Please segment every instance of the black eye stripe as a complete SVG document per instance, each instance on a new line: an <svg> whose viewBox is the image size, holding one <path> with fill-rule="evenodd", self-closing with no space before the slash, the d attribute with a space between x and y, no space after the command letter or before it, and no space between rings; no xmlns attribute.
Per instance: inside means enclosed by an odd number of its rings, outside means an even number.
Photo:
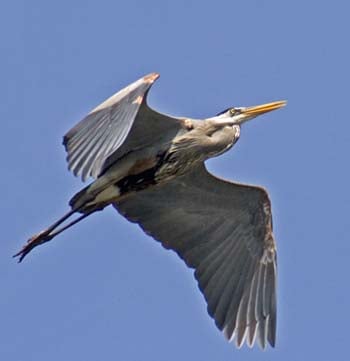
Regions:
<svg viewBox="0 0 350 361"><path fill-rule="evenodd" d="M230 116L233 116L241 113L241 108L237 108L232 107L228 108L221 112L215 115L217 116L222 115L226 113L229 113Z"/></svg>
<svg viewBox="0 0 350 361"><path fill-rule="evenodd" d="M222 111L215 115L218 116L226 113L232 108L228 108Z"/></svg>

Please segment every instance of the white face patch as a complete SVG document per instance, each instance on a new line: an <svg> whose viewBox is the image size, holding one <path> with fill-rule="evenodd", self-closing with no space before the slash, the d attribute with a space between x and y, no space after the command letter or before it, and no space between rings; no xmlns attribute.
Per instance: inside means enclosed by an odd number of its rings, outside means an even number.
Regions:
<svg viewBox="0 0 350 361"><path fill-rule="evenodd" d="M233 136L234 140L238 139L240 136L240 126L238 125L230 125L225 127L228 129L232 129L234 132Z"/></svg>
<svg viewBox="0 0 350 361"><path fill-rule="evenodd" d="M240 126L238 125L233 125L233 127L232 127L235 131L235 138L239 138L240 136Z"/></svg>

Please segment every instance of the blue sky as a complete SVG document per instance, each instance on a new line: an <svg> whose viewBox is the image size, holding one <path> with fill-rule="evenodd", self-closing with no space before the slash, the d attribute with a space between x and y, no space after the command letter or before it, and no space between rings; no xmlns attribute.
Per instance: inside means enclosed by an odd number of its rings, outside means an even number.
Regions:
<svg viewBox="0 0 350 361"><path fill-rule="evenodd" d="M0 17L0 96L2 175L0 278L0 359L8 361L29 360L174 360L185 359L208 360L258 360L348 360L349 288L349 146L350 142L349 99L349 4L345 1L224 1L210 2L182 0L171 2L157 0L125 2L111 1L22 1L3 1ZM282 99L288 99L288 107L259 118L243 127L240 140L229 153L209 162L209 167L215 174L238 181L262 185L268 189L272 200L275 234L278 244L278 324L277 347L263 352L258 348L236 350L233 344L228 344L207 315L205 304L190 270L171 252L167 251L111 209L93 216L45 246L38 248L19 266L11 257L27 238L49 224L68 209L67 202L83 185L67 171L61 136L96 105L122 87L153 70L162 75L150 93L149 104L162 112L199 118L211 116L230 106L244 106Z"/></svg>

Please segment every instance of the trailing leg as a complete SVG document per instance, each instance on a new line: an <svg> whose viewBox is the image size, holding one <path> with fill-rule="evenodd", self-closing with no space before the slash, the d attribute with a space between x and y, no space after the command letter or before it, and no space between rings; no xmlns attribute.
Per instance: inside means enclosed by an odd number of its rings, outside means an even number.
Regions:
<svg viewBox="0 0 350 361"><path fill-rule="evenodd" d="M60 219L44 230L35 235L31 237L20 251L12 257L19 257L18 262L21 262L27 254L31 252L31 250L38 246L51 240L56 236L88 216L96 210L93 210L83 214L66 225L65 225L60 228L57 228L74 214L78 212L78 210L71 210L62 217Z"/></svg>

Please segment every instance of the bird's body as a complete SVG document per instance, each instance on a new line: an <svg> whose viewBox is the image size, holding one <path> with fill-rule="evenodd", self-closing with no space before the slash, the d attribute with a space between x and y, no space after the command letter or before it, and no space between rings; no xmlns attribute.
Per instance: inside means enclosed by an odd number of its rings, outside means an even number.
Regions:
<svg viewBox="0 0 350 361"><path fill-rule="evenodd" d="M246 337L248 345L253 345L256 337L263 348L268 341L274 347L276 327L276 249L272 233L271 205L267 194L263 188L224 181L211 175L204 166L205 160L223 153L231 148L240 137L240 124L258 115L282 107L286 102L276 102L248 108L231 108L214 117L203 120L171 117L157 112L147 106L146 97L149 88L159 75L154 73L138 80L105 101L66 134L63 142L68 154L67 159L70 169L84 180L91 176L96 180L76 194L70 201L71 210L51 226L31 238L18 254L20 262L34 247L46 242L89 215L111 204L130 221L138 223L146 233L162 243L164 247L175 250L189 267L195 268L195 276L208 304L208 312L229 339L236 337L237 346L241 346ZM75 213L81 213L79 217L67 224L59 227Z"/></svg>
<svg viewBox="0 0 350 361"><path fill-rule="evenodd" d="M174 139L156 148L152 145L147 145L114 161L113 165L106 169L97 180L73 197L70 202L70 206L82 213L91 212L95 206L99 209L116 201L121 197L126 197L129 193L143 190L153 185L161 184L186 173L198 163L227 151L239 139L240 125L226 126L218 131L211 119L202 121L191 119L180 119L181 128Z"/></svg>

